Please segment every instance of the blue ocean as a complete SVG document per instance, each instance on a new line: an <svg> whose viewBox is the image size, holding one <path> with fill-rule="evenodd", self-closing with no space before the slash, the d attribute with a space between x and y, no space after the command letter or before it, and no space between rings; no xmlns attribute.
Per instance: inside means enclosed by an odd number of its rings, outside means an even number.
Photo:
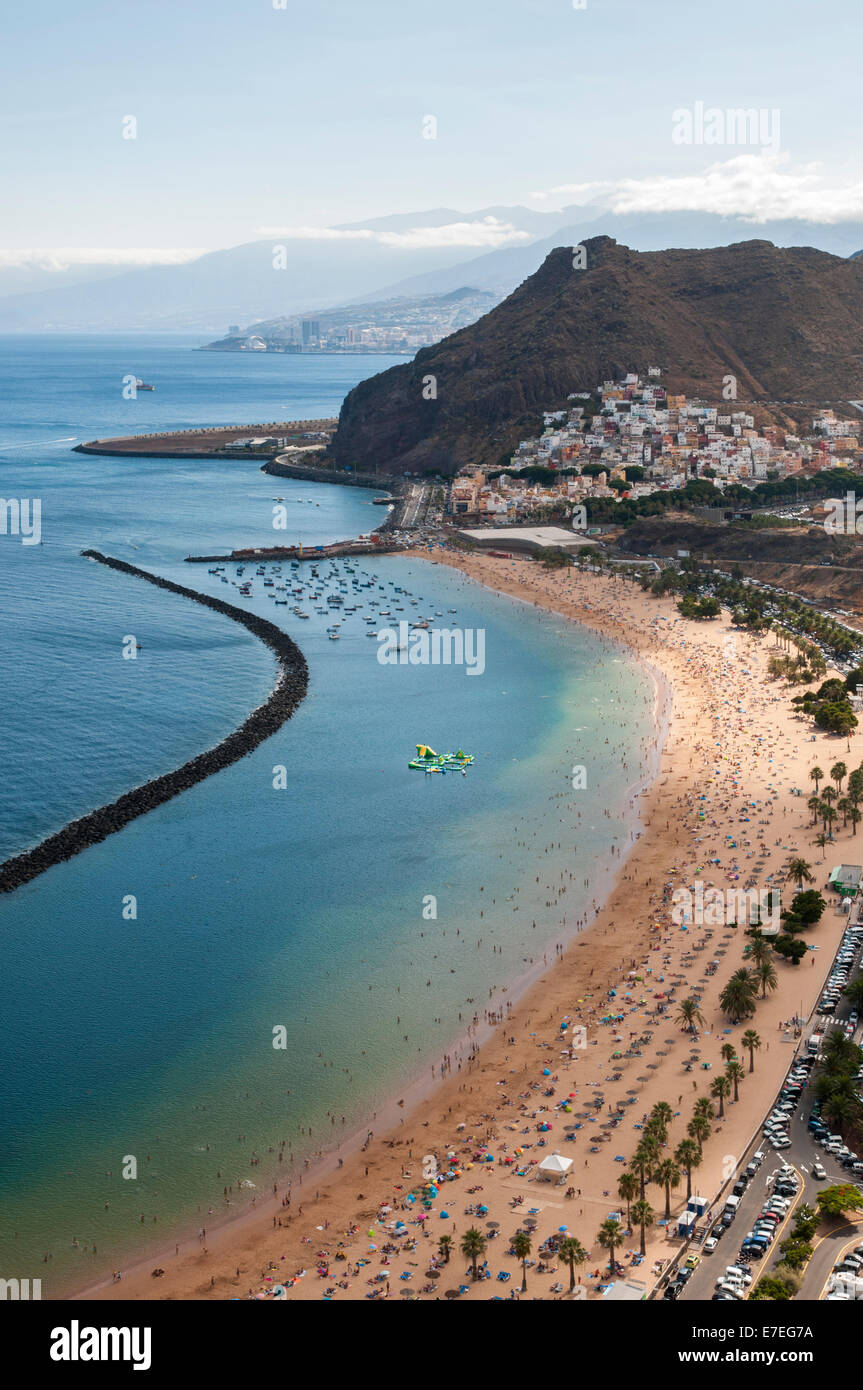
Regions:
<svg viewBox="0 0 863 1390"><path fill-rule="evenodd" d="M309 661L309 694L291 721L246 758L0 901L0 1265L8 1277L42 1277L44 1298L91 1282L150 1248L231 1215L355 1132L385 1101L427 1076L476 1014L500 1004L603 893L611 844L624 848L633 829L632 794L646 772L655 690L642 669L601 638L483 589L431 561L385 556L321 565L320 590L288 566L256 576L246 606L285 627ZM0 495L41 501L41 545L0 534L2 777L0 859L24 850L73 819L217 743L266 697L274 681L274 658L249 632L221 615L81 558L88 546L237 604L236 566L188 565L184 556L302 540L307 547L369 531L382 519L371 492L267 477L253 460L191 462L86 456L71 451L80 440L154 430L334 415L352 385L391 364L388 358L199 354L194 337L0 337ZM460 666L381 665L369 634L386 620L423 618L484 632L485 671L472 677ZM418 742L475 755L467 775L425 776L407 768ZM339 614L339 641L330 641L333 613L313 593L344 591L358 612ZM292 581L302 588L302 620L272 596ZM125 401L122 378L133 372L157 388ZM288 531L273 532L275 497L288 509ZM573 765L588 766L588 791L573 791ZM122 657L128 637L135 637L136 659Z"/></svg>

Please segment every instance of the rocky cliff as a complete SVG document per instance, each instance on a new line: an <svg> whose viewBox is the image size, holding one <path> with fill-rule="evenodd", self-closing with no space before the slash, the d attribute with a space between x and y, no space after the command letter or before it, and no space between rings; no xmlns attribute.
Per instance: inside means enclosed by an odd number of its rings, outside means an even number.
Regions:
<svg viewBox="0 0 863 1390"><path fill-rule="evenodd" d="M586 241L586 268L575 270L570 247L552 250L539 270L481 320L417 354L415 359L364 381L346 397L332 447L337 463L367 470L452 473L466 463L493 465L523 437L538 431L542 410L563 407L569 392L593 389L601 380L658 366L665 388L721 404L723 377L736 377L738 406L786 401L828 402L863 397L863 263L807 248L784 249L756 240L715 249L638 253L604 236Z"/></svg>

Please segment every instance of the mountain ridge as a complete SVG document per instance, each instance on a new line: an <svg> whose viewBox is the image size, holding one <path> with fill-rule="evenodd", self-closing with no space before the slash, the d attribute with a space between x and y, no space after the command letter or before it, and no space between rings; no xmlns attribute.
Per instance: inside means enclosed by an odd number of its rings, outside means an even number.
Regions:
<svg viewBox="0 0 863 1390"><path fill-rule="evenodd" d="M537 432L542 411L561 408L572 391L592 391L600 381L657 366L668 390L722 403L723 379L734 375L740 402L863 397L863 264L811 248L777 248L770 241L754 240L712 249L639 252L603 236L585 241L587 269L574 270L572 248L552 249L540 268L482 319L418 353L414 359L360 383L345 399L331 450L338 464L367 469L452 473L465 464L495 465L527 434Z"/></svg>

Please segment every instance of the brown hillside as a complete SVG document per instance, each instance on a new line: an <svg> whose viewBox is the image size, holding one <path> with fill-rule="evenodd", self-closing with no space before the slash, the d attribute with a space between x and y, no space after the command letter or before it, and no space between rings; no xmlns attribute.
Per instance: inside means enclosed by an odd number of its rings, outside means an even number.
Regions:
<svg viewBox="0 0 863 1390"><path fill-rule="evenodd" d="M571 248L555 249L535 274L481 320L419 353L412 363L397 366L360 384L345 399L332 449L339 464L390 471L455 471L465 463L492 464L538 426L540 411L561 407L571 391L592 389L604 379L658 365L666 388L721 403L722 378L730 372L737 377L738 403L769 404L787 401L825 402L863 397L863 260L847 260L809 248L782 249L758 240L715 249L638 253L604 236L586 241L587 269L573 270ZM436 378L437 399L423 399L424 377Z"/></svg>

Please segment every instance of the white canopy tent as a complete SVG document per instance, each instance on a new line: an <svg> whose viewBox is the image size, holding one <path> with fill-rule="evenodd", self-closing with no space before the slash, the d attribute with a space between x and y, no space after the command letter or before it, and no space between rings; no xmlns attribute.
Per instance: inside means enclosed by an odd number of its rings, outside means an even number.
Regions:
<svg viewBox="0 0 863 1390"><path fill-rule="evenodd" d="M539 1165L538 1173L548 1180L562 1181L572 1167L573 1161L555 1152L546 1157Z"/></svg>

